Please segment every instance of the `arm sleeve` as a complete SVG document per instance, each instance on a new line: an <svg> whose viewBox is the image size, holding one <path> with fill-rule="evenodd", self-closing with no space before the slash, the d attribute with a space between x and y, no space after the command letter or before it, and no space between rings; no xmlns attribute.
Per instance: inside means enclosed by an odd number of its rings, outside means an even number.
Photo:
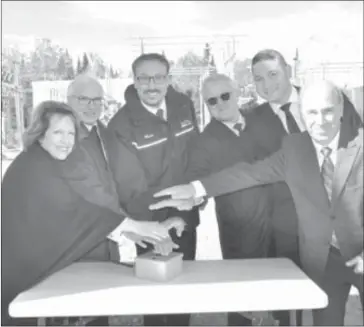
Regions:
<svg viewBox="0 0 364 327"><path fill-rule="evenodd" d="M283 181L285 180L285 159L283 149L280 150L264 160L259 161L253 164L249 164L244 162L240 162L233 166L210 176L200 179L200 180L204 187L208 196L213 197L260 185L268 184Z"/></svg>

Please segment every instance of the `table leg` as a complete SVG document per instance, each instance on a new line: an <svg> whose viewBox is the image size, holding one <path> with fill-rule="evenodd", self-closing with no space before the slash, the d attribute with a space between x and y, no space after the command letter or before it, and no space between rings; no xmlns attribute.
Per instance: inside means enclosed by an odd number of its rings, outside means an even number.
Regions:
<svg viewBox="0 0 364 327"><path fill-rule="evenodd" d="M296 312L297 314L296 310L291 310L289 311L290 321L290 326L297 326Z"/></svg>

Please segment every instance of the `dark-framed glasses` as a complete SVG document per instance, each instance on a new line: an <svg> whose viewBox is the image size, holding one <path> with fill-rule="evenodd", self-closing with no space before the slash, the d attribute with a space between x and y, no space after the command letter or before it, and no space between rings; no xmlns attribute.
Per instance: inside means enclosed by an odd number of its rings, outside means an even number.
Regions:
<svg viewBox="0 0 364 327"><path fill-rule="evenodd" d="M154 83L157 84L162 84L166 82L167 77L168 76L164 75L156 74L158 75L150 76L145 75L137 76L136 78L140 84L144 85L148 85L152 79Z"/></svg>
<svg viewBox="0 0 364 327"><path fill-rule="evenodd" d="M219 95L221 96L218 97L213 97L209 98L206 100L207 104L211 106L215 106L218 102L219 97L222 101L226 102L230 100L231 96L231 92L225 92Z"/></svg>
<svg viewBox="0 0 364 327"><path fill-rule="evenodd" d="M78 101L81 105L92 105L90 104L96 105L98 106L103 104L104 103L104 99L101 97L91 98L83 96L74 96Z"/></svg>

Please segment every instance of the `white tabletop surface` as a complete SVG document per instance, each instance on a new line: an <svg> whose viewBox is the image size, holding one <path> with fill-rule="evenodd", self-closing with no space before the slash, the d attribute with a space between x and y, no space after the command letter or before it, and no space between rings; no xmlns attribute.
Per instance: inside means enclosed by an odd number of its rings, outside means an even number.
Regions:
<svg viewBox="0 0 364 327"><path fill-rule="evenodd" d="M145 314L247 311L287 310L321 308L327 306L327 295L295 265L287 259L235 259L233 260L184 261L182 274L169 282L154 282L135 278L133 269L119 264L86 262L76 263L54 274L33 288L18 295L9 307L9 314L14 317L88 316L105 315L124 315Z"/></svg>

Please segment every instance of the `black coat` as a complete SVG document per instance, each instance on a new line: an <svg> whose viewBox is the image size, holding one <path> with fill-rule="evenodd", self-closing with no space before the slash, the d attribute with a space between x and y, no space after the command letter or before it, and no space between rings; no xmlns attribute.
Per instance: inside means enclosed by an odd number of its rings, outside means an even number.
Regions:
<svg viewBox="0 0 364 327"><path fill-rule="evenodd" d="M185 95L176 91L170 86L166 94L167 121L162 120L144 108L133 85L129 85L125 92L126 103L111 120L107 127L116 135L119 142L119 148L116 152L112 165L121 204L134 219L161 221L173 216L181 216L192 229L199 224L199 214L197 208L187 212L170 208L153 211L148 210L148 206L157 200L152 196L157 191L173 185L183 183L185 179L185 171L187 167L188 153L188 146L198 132L198 128L192 101ZM127 166L120 164L120 160L127 162ZM120 159L116 160L118 155Z"/></svg>
<svg viewBox="0 0 364 327"><path fill-rule="evenodd" d="M26 151L19 154L9 167L3 179L2 192L2 282L2 321L4 325L9 318L7 311L9 304L17 294L33 286L51 274L85 257L106 238L109 233L118 226L123 219L121 214L91 202L81 195L64 176L63 169L64 162L53 159L37 142ZM86 175L78 180L87 179Z"/></svg>

